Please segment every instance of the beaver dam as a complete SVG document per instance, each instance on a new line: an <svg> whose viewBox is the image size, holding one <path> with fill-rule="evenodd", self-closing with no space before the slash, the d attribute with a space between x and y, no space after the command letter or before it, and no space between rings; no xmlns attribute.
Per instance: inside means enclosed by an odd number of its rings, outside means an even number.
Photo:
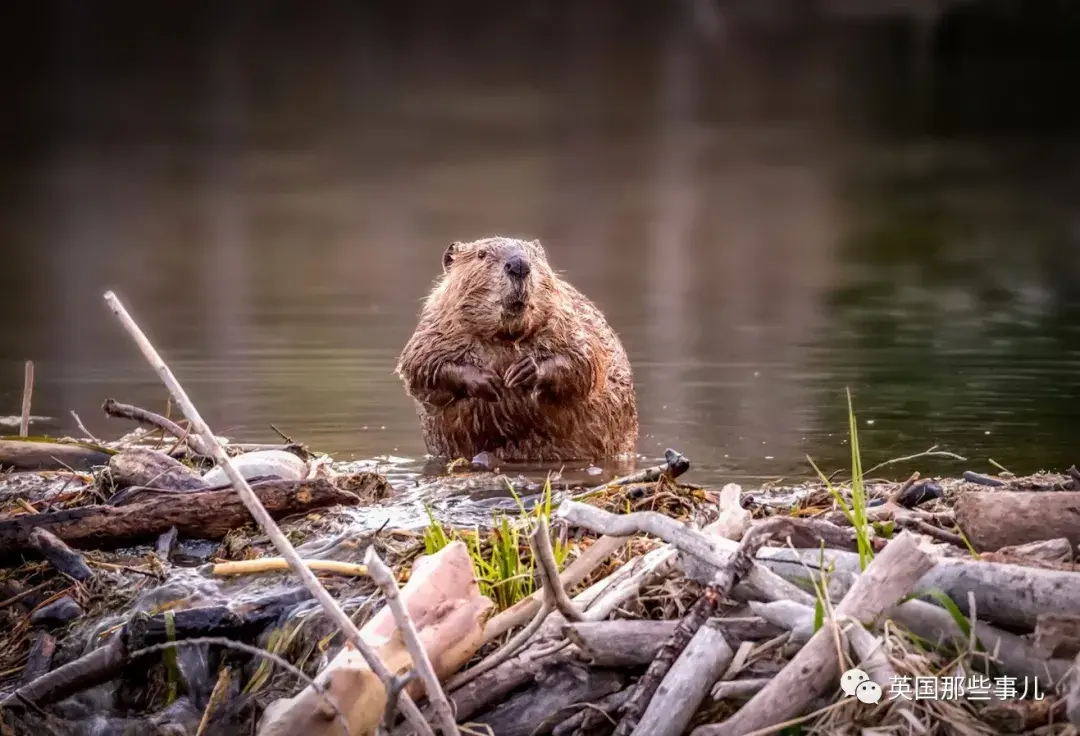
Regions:
<svg viewBox="0 0 1080 736"><path fill-rule="evenodd" d="M394 483L379 466L337 464L288 439L276 447L228 443L212 435L155 351L131 322L129 329L181 407L178 419L107 399L102 409L131 432L113 441L15 436L0 439L0 632L0 728L3 734L156 735L420 734L728 736L759 734L1069 734L1080 728L1080 575L1073 565L1080 536L1080 471L1019 477L968 472L961 478L879 478L886 468L861 469L854 413L851 422L852 467L791 488L693 485L692 461L671 449L660 464L595 487L514 477L478 458L459 460L420 482ZM495 494L504 504L449 503L450 496ZM393 515L404 502L421 512Z"/></svg>

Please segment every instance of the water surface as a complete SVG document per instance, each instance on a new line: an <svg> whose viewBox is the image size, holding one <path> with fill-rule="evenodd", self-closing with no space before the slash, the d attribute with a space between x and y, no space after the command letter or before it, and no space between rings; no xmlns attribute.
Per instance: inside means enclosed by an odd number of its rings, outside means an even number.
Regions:
<svg viewBox="0 0 1080 736"><path fill-rule="evenodd" d="M989 457L1020 473L1072 464L1080 438L1080 165L1075 97L1077 20L1063 15L1017 16L976 3L958 6L931 24L901 17L809 17L788 7L731 2L683 14L676 5L619 12L616 4L489 7L480 23L430 3L407 3L393 10L319 2L305 14L269 5L56 2L19 10L23 39L0 69L14 101L5 122L0 211L5 301L0 318L0 414L18 414L24 359L37 363L34 414L52 417L37 429L73 433L75 410L93 432L112 437L129 428L99 412L105 397L162 409L165 390L101 302L102 292L114 288L160 350L216 431L245 440L275 440L272 423L295 439L345 458L424 457L415 411L392 370L449 241L498 234L541 238L555 267L599 304L622 338L634 364L645 458L672 446L692 458L696 482L792 477L810 473L806 453L828 470L847 464L845 386L853 390L867 464L939 445L971 459L952 467L988 468Z"/></svg>

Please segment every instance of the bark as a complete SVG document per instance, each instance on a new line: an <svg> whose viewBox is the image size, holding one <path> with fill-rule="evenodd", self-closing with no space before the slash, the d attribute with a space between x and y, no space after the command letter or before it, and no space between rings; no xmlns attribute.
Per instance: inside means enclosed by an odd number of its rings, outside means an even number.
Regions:
<svg viewBox="0 0 1080 736"><path fill-rule="evenodd" d="M133 447L111 457L108 464L110 476L115 487L119 489L134 486L141 486L178 491L185 491L206 489L208 485L197 472L164 453L149 448Z"/></svg>
<svg viewBox="0 0 1080 736"><path fill-rule="evenodd" d="M734 652L720 629L711 621L699 628L673 665L632 732L638 736L680 736L689 724L706 694L732 661L734 657Z"/></svg>
<svg viewBox="0 0 1080 736"><path fill-rule="evenodd" d="M968 593L974 593L978 617L1006 628L1034 630L1039 615L1047 611L1070 615L1080 615L1080 589L1077 572L1044 569L966 559L941 558L937 565L920 579L913 591L924 595L934 591L942 592L951 598L965 615L970 615L968 608ZM807 576L805 567L816 573L821 565L831 566L837 579L836 572L849 573L858 571L858 555L837 550L767 548L759 552L757 561L788 579L803 581Z"/></svg>
<svg viewBox="0 0 1080 736"><path fill-rule="evenodd" d="M1080 543L1080 492L1029 492L996 491L992 492L966 492L958 494L955 503L955 516L957 523L974 548L979 551L994 551L1005 547L1061 538L1068 539L1074 551Z"/></svg>
<svg viewBox="0 0 1080 736"><path fill-rule="evenodd" d="M547 736L569 713L569 707L585 702L594 702L623 689L629 677L626 673L617 670L597 669L583 669L569 665L562 665L555 668L537 685L515 695L489 712L472 719L473 724L489 726L497 736Z"/></svg>
<svg viewBox="0 0 1080 736"><path fill-rule="evenodd" d="M93 446L80 444L0 439L0 470L29 471L66 470L87 471L93 468L108 465L110 454Z"/></svg>
<svg viewBox="0 0 1080 736"><path fill-rule="evenodd" d="M30 535L35 528L45 529L63 541L84 547L107 548L142 541L151 541L174 526L182 535L204 539L222 538L229 532L252 522L252 517L239 495L232 490L151 494L144 501L121 507L98 505L49 513L23 515L0 522L0 555L31 551ZM360 496L340 490L326 479L316 479L311 481L291 482L272 481L253 487L255 494L274 519L335 505L355 505L360 502ZM365 496L381 496L389 493L389 484L377 474L364 473Z"/></svg>
<svg viewBox="0 0 1080 736"><path fill-rule="evenodd" d="M72 549L66 544L44 528L37 528L30 533L29 542L57 571L78 581L84 581L93 577L93 573L82 554Z"/></svg>

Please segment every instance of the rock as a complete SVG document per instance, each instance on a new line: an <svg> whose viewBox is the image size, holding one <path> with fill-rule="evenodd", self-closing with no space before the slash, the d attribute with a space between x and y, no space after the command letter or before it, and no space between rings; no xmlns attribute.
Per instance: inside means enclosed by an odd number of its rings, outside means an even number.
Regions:
<svg viewBox="0 0 1080 736"><path fill-rule="evenodd" d="M65 625L75 620L83 615L83 610L75 600L66 595L36 611L30 616L30 623L36 625Z"/></svg>
<svg viewBox="0 0 1080 736"><path fill-rule="evenodd" d="M898 500L899 505L910 509L927 502L941 498L943 495L943 490L940 484L933 481L923 481L914 484L905 490L901 495Z"/></svg>

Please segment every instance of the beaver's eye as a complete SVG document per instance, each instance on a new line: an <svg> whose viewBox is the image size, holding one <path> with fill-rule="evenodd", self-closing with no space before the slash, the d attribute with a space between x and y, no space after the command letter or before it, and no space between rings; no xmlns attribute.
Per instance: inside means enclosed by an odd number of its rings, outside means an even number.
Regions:
<svg viewBox="0 0 1080 736"><path fill-rule="evenodd" d="M482 260L482 259L486 258L487 254L488 254L486 249L479 249L477 253L477 257Z"/></svg>

